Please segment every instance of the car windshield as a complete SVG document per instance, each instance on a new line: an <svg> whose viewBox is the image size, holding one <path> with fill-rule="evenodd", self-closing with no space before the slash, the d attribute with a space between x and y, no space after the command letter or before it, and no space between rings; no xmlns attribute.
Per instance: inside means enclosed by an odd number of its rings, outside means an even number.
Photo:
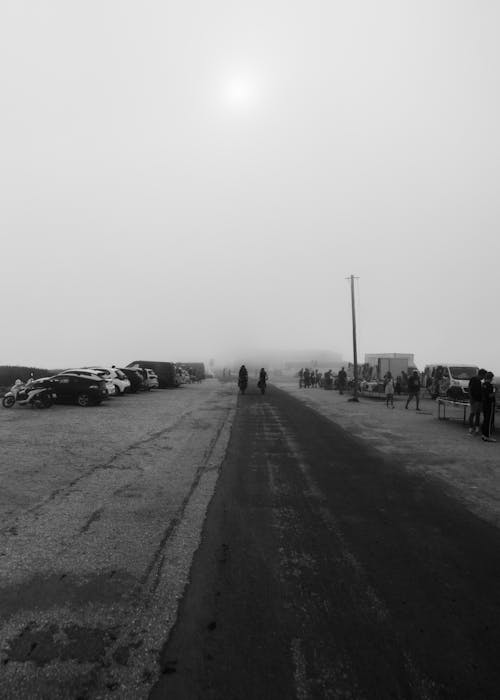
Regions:
<svg viewBox="0 0 500 700"><path fill-rule="evenodd" d="M462 380L467 380L477 375L478 371L478 367L470 366L450 366L450 372L453 379Z"/></svg>

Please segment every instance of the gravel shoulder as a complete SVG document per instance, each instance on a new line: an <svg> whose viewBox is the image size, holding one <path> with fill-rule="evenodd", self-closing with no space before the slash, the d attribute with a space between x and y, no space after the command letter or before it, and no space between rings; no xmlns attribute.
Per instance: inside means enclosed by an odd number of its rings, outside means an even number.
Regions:
<svg viewBox="0 0 500 700"><path fill-rule="evenodd" d="M209 380L179 389L115 398L99 407L56 406L44 412L18 407L0 412L1 461L0 524L0 695L5 698L146 697L158 671L158 653L175 618L178 603L188 580L189 570L227 445L236 402L234 387Z"/></svg>
<svg viewBox="0 0 500 700"><path fill-rule="evenodd" d="M460 410L450 410L451 420L437 420L437 403L427 398L422 399L420 406L423 411L415 412L415 402L405 411L406 397L396 397L394 410L387 408L383 400L360 397L359 403L349 401L349 396L321 389L300 389L295 379L273 377L272 382L275 386L288 392L353 434L367 441L381 453L398 457L402 467L410 472L418 472L430 479L439 480L443 489L458 499L475 514L500 527L500 443L485 443L479 438L468 436L468 427L461 422Z"/></svg>

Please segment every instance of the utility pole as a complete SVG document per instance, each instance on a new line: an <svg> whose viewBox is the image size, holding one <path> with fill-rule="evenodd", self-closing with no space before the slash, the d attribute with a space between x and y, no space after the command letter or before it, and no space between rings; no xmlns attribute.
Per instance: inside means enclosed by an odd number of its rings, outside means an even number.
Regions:
<svg viewBox="0 0 500 700"><path fill-rule="evenodd" d="M352 317L353 343L354 376L354 392L353 397L348 401L358 402L358 374L357 351L356 324L355 304L354 287L354 280L355 278L352 274L349 279L351 283L351 295Z"/></svg>

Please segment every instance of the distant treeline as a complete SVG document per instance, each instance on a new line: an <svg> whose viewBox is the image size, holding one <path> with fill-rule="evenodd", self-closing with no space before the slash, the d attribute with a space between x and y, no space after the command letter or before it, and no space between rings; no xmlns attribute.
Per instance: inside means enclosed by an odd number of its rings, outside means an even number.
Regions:
<svg viewBox="0 0 500 700"><path fill-rule="evenodd" d="M56 369L47 369L34 367L20 366L12 366L9 365L5 366L0 366L0 386L7 386L9 387L14 384L15 380L19 378L23 381L27 381L32 372L35 379L48 376L51 376L61 371Z"/></svg>

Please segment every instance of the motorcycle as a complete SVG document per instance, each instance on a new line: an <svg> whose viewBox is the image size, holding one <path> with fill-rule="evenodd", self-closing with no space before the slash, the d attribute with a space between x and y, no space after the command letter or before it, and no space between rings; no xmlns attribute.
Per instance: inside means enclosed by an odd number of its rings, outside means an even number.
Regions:
<svg viewBox="0 0 500 700"><path fill-rule="evenodd" d="M12 408L16 403L19 405L30 405L37 408L50 408L53 404L54 398L51 390L44 386L32 386L29 384L24 384L18 380L8 392L4 396L2 400L3 407L8 408Z"/></svg>

